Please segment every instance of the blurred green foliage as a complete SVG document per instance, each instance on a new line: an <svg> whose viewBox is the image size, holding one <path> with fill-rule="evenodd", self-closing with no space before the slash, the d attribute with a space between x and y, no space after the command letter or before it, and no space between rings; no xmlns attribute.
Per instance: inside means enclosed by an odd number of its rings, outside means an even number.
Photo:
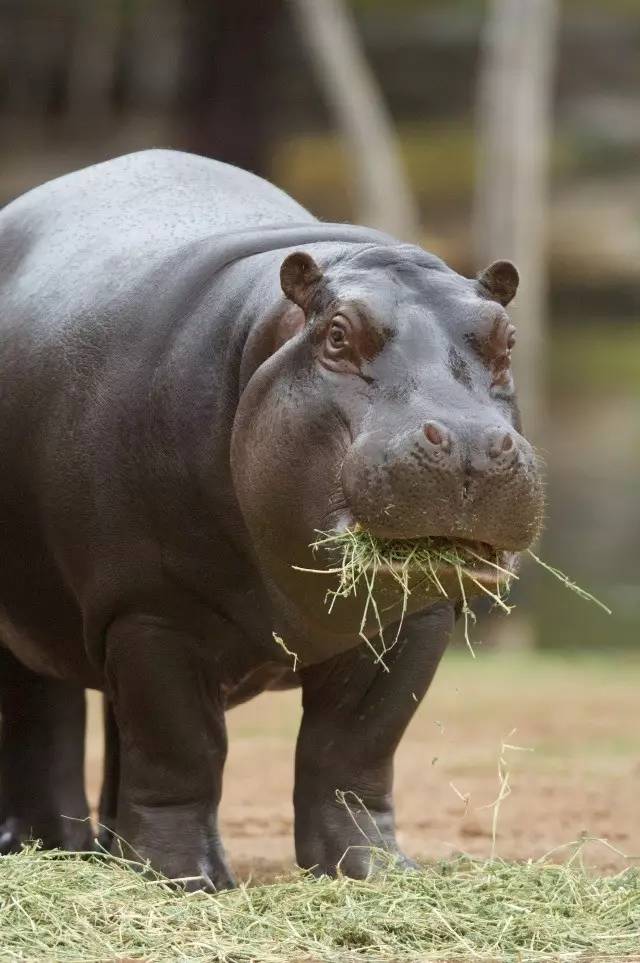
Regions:
<svg viewBox="0 0 640 963"><path fill-rule="evenodd" d="M548 351L551 396L561 399L563 395L579 396L606 393L609 397L613 394L623 394L640 400L640 324L631 326L613 323L609 325L569 325L554 332Z"/></svg>
<svg viewBox="0 0 640 963"><path fill-rule="evenodd" d="M428 228L430 213L429 205L458 204L468 202L473 190L475 171L475 133L472 126L455 122L447 123L419 123L398 125L399 145L414 193ZM272 159L273 176L276 182L322 217L343 218L345 206L349 204L349 157L338 133L329 131L314 133L304 132L286 137L274 145ZM559 136L553 144L551 162L554 175L566 176L580 169L583 156L572 138Z"/></svg>

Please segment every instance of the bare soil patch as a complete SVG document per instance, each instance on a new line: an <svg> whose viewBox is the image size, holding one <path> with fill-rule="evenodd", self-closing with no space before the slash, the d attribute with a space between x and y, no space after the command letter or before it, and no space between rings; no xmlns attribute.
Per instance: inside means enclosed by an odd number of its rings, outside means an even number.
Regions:
<svg viewBox="0 0 640 963"><path fill-rule="evenodd" d="M564 658L530 654L516 655L480 650L475 661L465 652L451 652L445 659L430 692L417 713L397 754L396 787L398 833L403 847L412 856L430 860L461 851L487 857L491 849L491 808L498 791L497 763L502 740L534 750L525 752L507 750L512 793L501 806L496 852L505 859L535 858L586 833L605 838L624 853L640 855L640 723L638 707L639 662L628 657ZM300 712L298 692L268 693L228 713L230 752L226 773L221 823L225 842L234 867L242 878L269 879L294 865L292 812L293 754ZM100 773L100 741L94 699L88 754L88 785L93 802L97 797ZM608 849L594 844L587 849L587 862L601 870L620 870L625 863Z"/></svg>

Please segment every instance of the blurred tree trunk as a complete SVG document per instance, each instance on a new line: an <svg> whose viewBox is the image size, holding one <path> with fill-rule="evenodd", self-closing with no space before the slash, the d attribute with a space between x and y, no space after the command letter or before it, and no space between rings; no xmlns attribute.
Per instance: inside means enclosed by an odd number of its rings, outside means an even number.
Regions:
<svg viewBox="0 0 640 963"><path fill-rule="evenodd" d="M518 342L514 357L515 374L527 434L536 442L542 437L545 401L544 368L547 273L545 253L545 217L547 205L547 172L552 120L552 77L556 40L557 0L492 0L484 32L479 84L478 136L479 156L474 231L475 251L478 270L496 258L511 258L522 274L519 292L511 311L518 330Z"/></svg>
<svg viewBox="0 0 640 963"><path fill-rule="evenodd" d="M282 0L184 0L186 29L183 47L182 92L179 101L180 146L185 149L231 163L260 174L267 174L269 162L269 106L271 33L282 10Z"/></svg>
<svg viewBox="0 0 640 963"><path fill-rule="evenodd" d="M77 11L72 3L59 3L56 19L47 25L49 33L50 54L51 58L46 93L45 111L48 117L59 117L65 114L69 106L70 86L70 64L72 59L76 37L77 17Z"/></svg>
<svg viewBox="0 0 640 963"><path fill-rule="evenodd" d="M334 114L350 155L356 199L358 221L379 228L408 241L415 240L418 232L416 210L397 144L395 132L378 86L365 58L353 18L344 0L294 0L293 9L297 16L303 38L310 51L321 87Z"/></svg>
<svg viewBox="0 0 640 963"><path fill-rule="evenodd" d="M118 5L113 4L116 15L116 20L113 30L114 35L113 68L110 96L111 102L115 110L121 113L126 110L130 102L135 55L135 35L134 28L135 18L138 11L136 0L120 0Z"/></svg>
<svg viewBox="0 0 640 963"><path fill-rule="evenodd" d="M101 128L107 120L112 109L113 89L116 81L117 59L116 53L121 20L125 16L124 1L120 0L107 8L104 3L80 5L76 2L76 37L69 64L70 80L69 110L79 125L85 123L87 116L91 118L92 129Z"/></svg>

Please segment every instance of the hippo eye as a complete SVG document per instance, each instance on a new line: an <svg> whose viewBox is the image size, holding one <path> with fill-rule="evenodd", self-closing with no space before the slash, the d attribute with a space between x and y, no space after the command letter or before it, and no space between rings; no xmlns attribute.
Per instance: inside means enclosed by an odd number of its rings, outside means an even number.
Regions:
<svg viewBox="0 0 640 963"><path fill-rule="evenodd" d="M347 333L344 324L338 320L334 320L329 328L328 337L328 347L335 353L341 352L348 346Z"/></svg>

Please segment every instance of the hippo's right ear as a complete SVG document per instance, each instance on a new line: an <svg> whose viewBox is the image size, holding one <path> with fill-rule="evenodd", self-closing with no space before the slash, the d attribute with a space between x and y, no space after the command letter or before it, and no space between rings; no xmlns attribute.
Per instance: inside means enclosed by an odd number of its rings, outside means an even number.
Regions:
<svg viewBox="0 0 640 963"><path fill-rule="evenodd" d="M519 283L519 274L512 262L505 260L498 260L489 265L478 277L477 282L483 292L490 298L506 307L514 297L517 291Z"/></svg>
<svg viewBox="0 0 640 963"><path fill-rule="evenodd" d="M287 256L280 269L280 278L282 290L287 298L306 311L316 288L323 276L321 271L316 263L308 253L301 251L297 251Z"/></svg>

